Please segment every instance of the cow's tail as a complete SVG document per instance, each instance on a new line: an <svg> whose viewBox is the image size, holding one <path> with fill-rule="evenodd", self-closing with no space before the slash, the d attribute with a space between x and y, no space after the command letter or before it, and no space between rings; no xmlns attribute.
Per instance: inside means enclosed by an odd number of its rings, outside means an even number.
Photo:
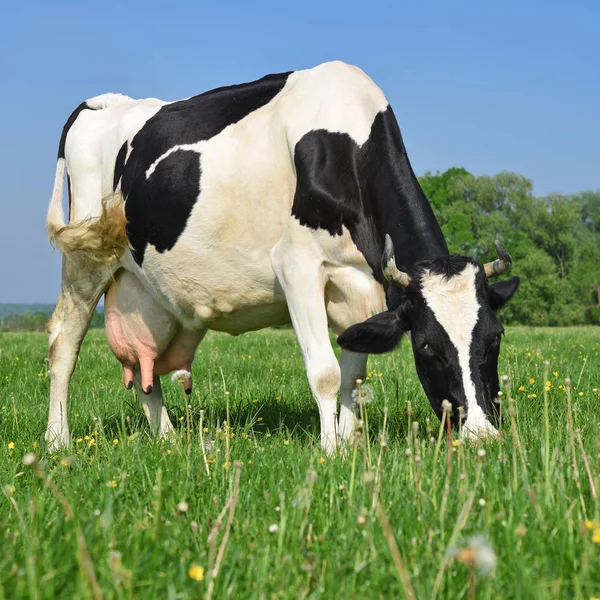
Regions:
<svg viewBox="0 0 600 600"><path fill-rule="evenodd" d="M57 161L53 191L48 210L46 225L50 241L53 246L58 247L57 235L60 230L65 227L64 214L62 203L64 178L65 174L65 161L64 157L59 157Z"/></svg>
<svg viewBox="0 0 600 600"><path fill-rule="evenodd" d="M66 137L70 128L83 110L99 110L132 100L120 94L105 94L91 99L78 106L66 122L60 139L54 185L47 216L47 230L51 244L63 253L79 252L98 262L104 262L120 256L128 244L126 233L126 222L123 197L119 191L102 199L102 209L99 217L91 217L75 223L66 223L62 203L64 178L66 169L65 152Z"/></svg>
<svg viewBox="0 0 600 600"><path fill-rule="evenodd" d="M96 262L107 262L113 259L118 259L129 245L126 233L126 221L123 197L120 190L102 199L102 210L99 217L90 217L74 223L64 224L61 217L50 222L50 211L53 211L52 206L49 212L48 229L51 242L64 254L77 252Z"/></svg>

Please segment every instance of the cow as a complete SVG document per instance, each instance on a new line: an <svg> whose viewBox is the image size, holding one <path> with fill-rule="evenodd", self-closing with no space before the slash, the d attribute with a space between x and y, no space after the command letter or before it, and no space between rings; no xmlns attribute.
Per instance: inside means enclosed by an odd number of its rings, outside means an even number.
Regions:
<svg viewBox="0 0 600 600"><path fill-rule="evenodd" d="M510 299L520 285L518 277L490 284L487 278L507 272L511 257L497 244L498 260L483 265L465 256L451 255L439 225L411 167L394 112L379 87L359 68L335 60L307 70L270 75L249 83L219 88L181 101L135 100L108 94L82 103L66 122L60 142L54 190L46 220L50 238L63 254L62 286L57 306L48 324L51 386L47 440L52 447L68 444L67 399L69 381L94 308L122 270L138 282L136 293L151 296L152 314L163 311L174 324L173 332L191 332L192 347L208 329L236 334L291 322L301 348L310 387L319 408L321 445L330 452L353 435L355 424L353 391L357 380L365 376L368 354L392 351L409 333L418 375L434 411L441 417L443 400L451 401L453 423L463 414L463 430L470 438L496 434L493 402L498 392L497 362L503 328L495 312ZM161 341L141 367L143 391L155 396L150 414L164 413L161 396L154 391L152 365L170 342ZM65 170L69 178L70 216L67 224L62 213L62 181ZM327 329L331 327L342 349L338 364ZM116 331L127 329L127 316L121 313ZM135 361L136 352L122 352L122 362Z"/></svg>

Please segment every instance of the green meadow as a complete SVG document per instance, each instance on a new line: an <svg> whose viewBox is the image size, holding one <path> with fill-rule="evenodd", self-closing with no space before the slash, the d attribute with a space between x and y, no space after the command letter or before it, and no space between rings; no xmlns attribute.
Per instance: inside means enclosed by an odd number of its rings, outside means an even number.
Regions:
<svg viewBox="0 0 600 600"><path fill-rule="evenodd" d="M356 440L335 456L325 455L318 446L318 411L310 394L297 342L290 329L271 330L234 337L210 333L197 351L192 396L185 397L180 385L163 378L163 392L177 435L170 441L152 437L135 394L122 388L121 367L113 357L100 330L87 335L72 382L69 409L72 446L57 454L47 452L43 439L48 409L47 340L42 333L0 333L0 599L39 598L461 598L586 599L600 597L600 510L598 506L600 442L600 328L559 329L507 327L498 372L508 378L503 384L501 437L489 442L462 443L456 431L448 435L432 412L415 373L411 350L407 341L393 354L371 357L363 390L368 398Z"/></svg>

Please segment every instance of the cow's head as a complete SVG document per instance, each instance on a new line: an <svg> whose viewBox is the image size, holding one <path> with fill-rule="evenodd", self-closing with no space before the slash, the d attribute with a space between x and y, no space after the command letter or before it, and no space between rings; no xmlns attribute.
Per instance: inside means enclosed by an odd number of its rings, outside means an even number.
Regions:
<svg viewBox="0 0 600 600"><path fill-rule="evenodd" d="M459 420L459 406L464 408L463 429L471 438L495 433L496 413L493 402L499 391L497 364L503 328L495 312L512 297L519 285L518 277L488 285L487 278L507 272L512 262L509 253L496 241L498 257L494 262L483 265L467 257L455 255L417 263L410 272L401 271L396 267L392 239L387 235L381 265L386 279L403 290L398 305L348 329L337 340L342 348L363 353L382 353L390 351L396 347L404 333L410 332L417 373L433 408L440 419L442 414L442 401L447 398L453 405L452 421L456 424Z"/></svg>

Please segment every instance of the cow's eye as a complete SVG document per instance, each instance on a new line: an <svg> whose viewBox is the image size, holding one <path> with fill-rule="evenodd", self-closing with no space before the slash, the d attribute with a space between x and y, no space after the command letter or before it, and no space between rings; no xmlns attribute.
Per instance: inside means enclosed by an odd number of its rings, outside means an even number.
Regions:
<svg viewBox="0 0 600 600"><path fill-rule="evenodd" d="M431 346L428 343L424 342L420 345L420 350L425 354L430 356L434 355L434 351Z"/></svg>

